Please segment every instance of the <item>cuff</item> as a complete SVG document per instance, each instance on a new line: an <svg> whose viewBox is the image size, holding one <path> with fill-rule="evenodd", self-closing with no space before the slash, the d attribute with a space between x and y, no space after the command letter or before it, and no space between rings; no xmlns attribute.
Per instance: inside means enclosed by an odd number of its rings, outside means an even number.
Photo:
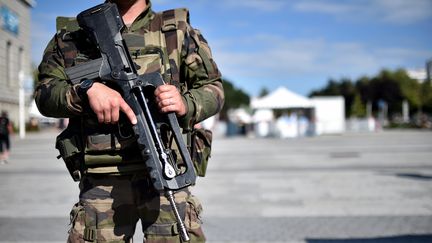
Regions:
<svg viewBox="0 0 432 243"><path fill-rule="evenodd" d="M186 113L184 116L178 118L179 122L179 125L183 128L192 128L195 122L195 105L193 101L193 99L190 94L186 94L182 96L183 100L183 101L186 105L187 112Z"/></svg>

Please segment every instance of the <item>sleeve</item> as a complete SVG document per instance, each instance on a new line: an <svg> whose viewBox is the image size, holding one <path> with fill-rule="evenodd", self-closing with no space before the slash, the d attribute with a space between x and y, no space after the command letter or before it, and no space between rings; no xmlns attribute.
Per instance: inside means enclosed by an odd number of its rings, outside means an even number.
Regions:
<svg viewBox="0 0 432 243"><path fill-rule="evenodd" d="M34 97L39 110L44 116L60 118L65 117L69 118L80 115L83 110L82 103L76 91L77 85L74 86L68 82L68 78L65 72L65 56L61 49L68 50L66 44L60 40L56 35L48 44L44 52L43 58L39 66L38 82L35 88ZM70 53L66 53L66 55L71 55Z"/></svg>
<svg viewBox="0 0 432 243"><path fill-rule="evenodd" d="M190 127L199 122L214 115L220 111L224 103L224 92L222 84L221 74L216 64L213 59L209 45L202 35L199 30L191 28L186 36L184 46L182 67L182 77L187 85L187 91L183 94L188 107L188 111L186 115L180 119L181 123Z"/></svg>

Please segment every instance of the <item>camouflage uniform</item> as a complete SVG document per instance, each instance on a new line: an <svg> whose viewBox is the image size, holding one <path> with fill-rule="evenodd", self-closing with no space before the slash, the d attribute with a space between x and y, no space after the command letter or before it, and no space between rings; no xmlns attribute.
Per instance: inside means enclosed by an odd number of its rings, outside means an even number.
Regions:
<svg viewBox="0 0 432 243"><path fill-rule="evenodd" d="M74 19L60 18L57 22L58 31L45 50L43 59L39 67L39 82L35 91L35 100L42 114L52 117L70 117L69 127L82 143L82 163L80 164L83 175L80 182L80 200L71 211L71 227L68 242L129 242L133 235L136 223L140 218L147 242L180 242L177 226L169 204L163 193L153 189L143 163L134 141L120 141L110 131L114 129L113 125L98 124L97 119L86 103L77 94L77 85L71 84L64 70L69 67L97 58L97 50L84 36ZM139 74L160 71L167 82L177 86L188 108L187 114L178 120L183 128L191 128L195 124L219 112L224 102L224 97L220 72L213 60L208 44L199 31L189 25L188 13L187 9L177 9L156 13L152 11L150 1L148 8L124 31L123 36L136 63L140 66ZM205 238L201 228L200 215L202 208L197 198L191 194L189 187L175 193L175 199L193 242L204 242ZM156 48L163 50L166 59L162 59L151 50Z"/></svg>

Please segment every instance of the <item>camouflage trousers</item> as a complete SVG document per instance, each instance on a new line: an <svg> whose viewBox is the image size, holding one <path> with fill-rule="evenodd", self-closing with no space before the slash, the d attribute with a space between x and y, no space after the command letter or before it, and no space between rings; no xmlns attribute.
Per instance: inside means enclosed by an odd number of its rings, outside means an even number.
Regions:
<svg viewBox="0 0 432 243"><path fill-rule="evenodd" d="M80 243L91 242L95 243L104 242L110 243L131 242L137 222L141 220L145 243L172 243L181 242L181 238L178 232L177 224L170 205L163 193L154 190L148 178L144 175L137 174L128 176L115 176L87 175L83 177L80 183L80 201L73 208L70 214L71 220L71 228L69 232L68 243ZM198 199L187 188L176 192L174 196L180 214L183 218L192 242L205 242L205 237L201 228L200 216L202 207Z"/></svg>

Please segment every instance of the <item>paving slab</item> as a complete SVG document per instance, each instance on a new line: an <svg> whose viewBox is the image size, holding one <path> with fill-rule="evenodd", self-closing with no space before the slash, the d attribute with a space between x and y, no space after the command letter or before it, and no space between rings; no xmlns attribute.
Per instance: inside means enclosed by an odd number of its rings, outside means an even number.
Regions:
<svg viewBox="0 0 432 243"><path fill-rule="evenodd" d="M432 242L432 132L415 130L396 130L376 133L363 133L289 139L253 139L242 137L216 137L207 177L199 178L193 192L200 198L204 206L203 220L208 242L288 242L333 243L346 242L350 243L365 242L369 243L396 242ZM0 166L0 242L48 242L65 242L69 223L68 214L78 195L78 185L71 180L61 160L56 160L57 152L54 148L54 140L58 131L50 130L39 133L31 133L24 139L13 138L10 163ZM141 230L138 225L135 242L142 242Z"/></svg>

